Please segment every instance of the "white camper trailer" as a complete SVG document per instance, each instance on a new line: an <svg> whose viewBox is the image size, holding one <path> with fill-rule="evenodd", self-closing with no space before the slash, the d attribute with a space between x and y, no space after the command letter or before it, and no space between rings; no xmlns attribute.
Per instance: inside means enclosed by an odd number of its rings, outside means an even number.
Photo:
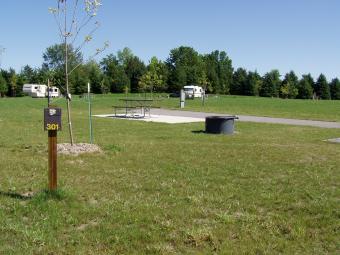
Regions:
<svg viewBox="0 0 340 255"><path fill-rule="evenodd" d="M32 97L38 98L42 98L46 97L47 90L47 86L46 85L32 84L24 84L23 89L23 93L28 95Z"/></svg>
<svg viewBox="0 0 340 255"><path fill-rule="evenodd" d="M187 85L189 86L184 86L184 91L186 95L187 98L201 98L203 96L204 92L203 88L199 86L191 85Z"/></svg>
<svg viewBox="0 0 340 255"><path fill-rule="evenodd" d="M50 87L49 90L49 94L50 98L56 98L60 96L60 92L58 88L56 87ZM48 91L47 94L46 96L48 96Z"/></svg>
<svg viewBox="0 0 340 255"><path fill-rule="evenodd" d="M44 98L48 96L48 88L46 85L32 84L24 84L23 89L23 93L30 96L34 98ZM60 92L58 88L56 87L51 87L49 88L50 92L50 97L58 97L60 96Z"/></svg>

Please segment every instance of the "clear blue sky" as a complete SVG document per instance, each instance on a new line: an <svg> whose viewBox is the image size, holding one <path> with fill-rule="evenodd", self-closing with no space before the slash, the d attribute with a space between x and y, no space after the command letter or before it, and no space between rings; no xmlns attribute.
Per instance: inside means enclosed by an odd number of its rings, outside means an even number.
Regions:
<svg viewBox="0 0 340 255"><path fill-rule="evenodd" d="M84 49L85 56L101 45L106 40L110 40L111 46L103 56L110 53L115 53L120 49L128 47L146 63L153 55L163 60L167 58L171 49L182 45L191 46L201 53L208 53L214 50L225 50L233 61L234 68L243 67L249 70L257 70L262 74L273 69L278 69L283 74L291 70L295 70L298 75L309 72L315 77L324 72L328 79L340 76L340 0L144 0L103 0L103 6L97 15L102 25L96 34L92 46ZM14 67L17 71L26 64L36 67L41 66L43 51L49 46L58 42L57 28L52 17L48 12L48 7L55 5L56 0L13 0L1 2L0 16L1 28L0 44L7 48L2 60L2 68Z"/></svg>

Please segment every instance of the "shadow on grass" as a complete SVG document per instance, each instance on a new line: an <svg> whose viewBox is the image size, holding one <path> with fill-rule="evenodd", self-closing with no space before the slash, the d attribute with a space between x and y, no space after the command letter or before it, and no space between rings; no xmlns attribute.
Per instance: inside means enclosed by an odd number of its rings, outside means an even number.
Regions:
<svg viewBox="0 0 340 255"><path fill-rule="evenodd" d="M12 192L6 192L0 191L0 196L2 196L20 200L33 200L31 199L43 201L50 200L62 200L66 198L67 196L64 190L60 189L53 191L47 190L45 189L43 190L35 193L31 192L23 193L23 194Z"/></svg>
<svg viewBox="0 0 340 255"><path fill-rule="evenodd" d="M33 198L33 195L29 195L16 193L12 192L6 192L0 191L0 196L8 197L11 198L21 200L29 200Z"/></svg>
<svg viewBox="0 0 340 255"><path fill-rule="evenodd" d="M191 131L192 133L197 134L203 134L201 133L206 134L206 131L204 130L195 130Z"/></svg>

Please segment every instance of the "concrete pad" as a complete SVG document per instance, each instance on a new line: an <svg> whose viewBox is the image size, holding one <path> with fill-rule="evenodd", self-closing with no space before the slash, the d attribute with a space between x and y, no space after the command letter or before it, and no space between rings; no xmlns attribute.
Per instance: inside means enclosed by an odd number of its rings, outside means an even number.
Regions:
<svg viewBox="0 0 340 255"><path fill-rule="evenodd" d="M307 120L291 119L283 118L263 117L255 116L241 115L237 115L240 119L237 121L244 122L269 123L278 124L290 125L303 126L308 126L324 128L335 128L340 129L340 122L323 121ZM198 118L204 118L210 116L229 116L234 114L209 113L205 112L196 112L179 110L159 109L152 109L153 114L164 115L178 116L182 116Z"/></svg>
<svg viewBox="0 0 340 255"><path fill-rule="evenodd" d="M140 120L148 122L169 123L167 124L189 123L199 122L203 122L206 120L203 118L185 117L181 116L177 116L161 115L151 115L151 117L149 118L140 119Z"/></svg>
<svg viewBox="0 0 340 255"><path fill-rule="evenodd" d="M187 123L200 122L204 122L206 118L199 118L180 116L161 115L157 115L145 116L145 117L138 115L136 115L133 117L122 115L117 115L117 116L110 114L105 114L103 115L93 115L96 117L106 118L121 119L134 120L139 121L152 122L163 123L174 124Z"/></svg>

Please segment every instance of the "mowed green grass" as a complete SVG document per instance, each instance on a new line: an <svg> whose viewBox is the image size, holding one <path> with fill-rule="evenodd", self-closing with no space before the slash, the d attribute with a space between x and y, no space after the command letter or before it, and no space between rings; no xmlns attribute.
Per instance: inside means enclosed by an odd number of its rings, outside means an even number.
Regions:
<svg viewBox="0 0 340 255"><path fill-rule="evenodd" d="M287 99L255 97L239 96L209 96L206 101L204 108L200 99L190 100L186 100L186 105L185 110L201 111L219 113L260 116L300 119L334 121L340 121L340 101L332 100L301 100L295 99L293 100ZM179 99L165 100L164 105L173 108L178 107L179 103Z"/></svg>
<svg viewBox="0 0 340 255"><path fill-rule="evenodd" d="M94 118L95 143L103 149L103 153L78 156L59 156L59 196L50 196L43 191L47 184L47 135L43 130L43 108L46 101L27 98L0 100L0 254L279 254L339 254L340 208L339 204L340 192L340 145L327 143L322 140L340 136L340 130L267 124L237 123L237 134L233 136L212 135L196 132L204 129L204 123L170 125L166 124ZM75 99L73 103L75 142L89 142L86 101ZM113 99L95 97L93 113L110 113ZM64 111L64 131L59 133L59 142L68 142ZM25 199L21 195L31 191L35 193L33 199ZM64 100L59 100L60 106L64 107Z"/></svg>

